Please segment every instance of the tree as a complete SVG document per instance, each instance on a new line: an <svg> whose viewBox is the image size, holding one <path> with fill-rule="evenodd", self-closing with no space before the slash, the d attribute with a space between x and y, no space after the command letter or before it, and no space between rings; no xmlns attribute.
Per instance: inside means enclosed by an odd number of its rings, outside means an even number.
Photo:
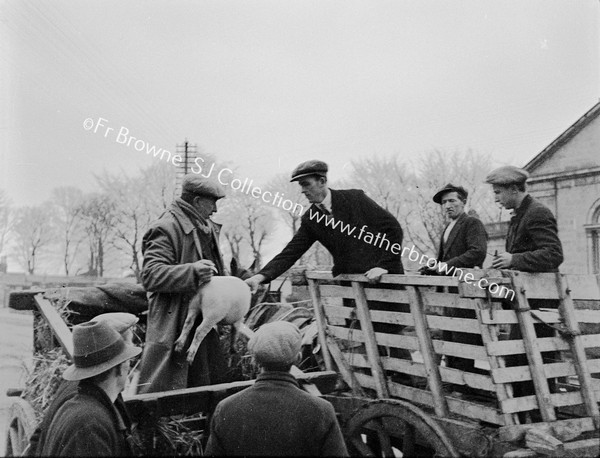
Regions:
<svg viewBox="0 0 600 458"><path fill-rule="evenodd" d="M87 236L89 249L88 268L87 275L93 275L102 277L104 273L104 267L106 253L109 243L114 235L113 228L113 224L115 220L115 204L110 196L106 194L96 193L91 193L85 197L81 205L81 212L83 219L84 230Z"/></svg>
<svg viewBox="0 0 600 458"><path fill-rule="evenodd" d="M57 237L61 237L62 253L62 261L65 274L68 276L84 236L82 229L83 218L82 211L82 204L83 196L80 189L73 187L60 187L52 190L51 197L51 201L55 217Z"/></svg>
<svg viewBox="0 0 600 458"><path fill-rule="evenodd" d="M51 212L50 211L48 205L42 204L43 205L23 207L18 209L14 226L15 239L16 245L16 255L26 272L30 274L34 274L39 259L44 249L48 247L53 242L54 232L54 226Z"/></svg>
<svg viewBox="0 0 600 458"><path fill-rule="evenodd" d="M10 200L7 196L4 190L0 189L0 255L3 255L4 245L7 239L9 233L14 223L14 218L13 211Z"/></svg>

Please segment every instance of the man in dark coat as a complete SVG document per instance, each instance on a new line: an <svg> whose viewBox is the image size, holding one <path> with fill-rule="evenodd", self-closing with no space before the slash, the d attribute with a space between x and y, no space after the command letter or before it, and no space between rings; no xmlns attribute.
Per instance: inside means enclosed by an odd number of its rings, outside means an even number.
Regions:
<svg viewBox="0 0 600 458"><path fill-rule="evenodd" d="M182 193L150 228L143 237L142 248L144 259L142 271L142 283L148 292L149 308L145 345L140 366L139 392L143 393L178 389L224 382L226 374L226 363L217 333L213 328L202 342L192 365L188 365L185 352L180 353L174 352L174 343L181 331L186 318L189 302L197 292L200 285L210 280L215 269L220 276L224 274L223 262L218 243L220 226L209 219L217 209L216 201L225 195L223 188L217 183L192 173L185 176L182 183ZM199 316L196 326L202 321ZM191 331L190 340L195 335Z"/></svg>
<svg viewBox="0 0 600 458"><path fill-rule="evenodd" d="M558 272L558 268L563 260L562 244L559 238L556 219L549 209L526 192L526 181L529 175L525 170L512 166L503 166L491 172L486 178L486 182L492 184L496 202L514 212L509 225L506 241L506 253L496 255L491 266L498 269L510 269L528 272ZM532 381L513 383L514 396L529 395L535 393ZM516 355L505 358L507 367L528 365L526 355ZM536 335L540 337L552 337L554 333L552 329L544 325L535 325ZM558 304L546 301L528 300L530 307L536 309L543 307L556 308ZM544 363L556 362L559 355L555 352L546 352L542 354ZM521 337L520 329L514 325L509 338L515 339ZM541 421L540 411L531 411L532 421ZM548 379L551 392L555 391L555 379ZM525 412L519 412L520 421L525 421L526 417Z"/></svg>
<svg viewBox="0 0 600 458"><path fill-rule="evenodd" d="M246 281L254 291L260 283L266 283L277 277L287 270L318 240L332 254L334 265L331 272L334 276L344 273L364 273L370 281L377 282L385 273L400 274L404 272L400 256L402 239L402 229L396 218L372 200L361 189L337 190L329 189L327 183L328 165L322 161L312 160L300 164L292 173L291 182L298 181L303 193L311 204L307 212L302 216L300 228L283 250L277 255L258 273Z"/></svg>
<svg viewBox="0 0 600 458"><path fill-rule="evenodd" d="M71 381L79 381L78 392L75 396L63 403L51 420L40 456L131 456L133 453L131 448L130 433L121 414L114 404L118 396L125 389L129 367L129 360L140 353L141 349L127 343L119 333L105 322L94 322L90 321L73 327L73 365L69 366L63 374L63 379Z"/></svg>
<svg viewBox="0 0 600 458"><path fill-rule="evenodd" d="M290 373L291 365L299 361L302 337L299 330L293 323L280 321L263 325L249 341L248 348L261 371L254 385L219 402L210 421L210 433L205 452L206 456L349 456L332 405L326 401L302 391L297 381Z"/></svg>
<svg viewBox="0 0 600 458"><path fill-rule="evenodd" d="M437 260L437 269L430 269L426 266L420 270L422 274L432 274L445 273L449 275L454 274L456 268L470 268L481 267L486 257L486 253L488 236L483 223L477 218L466 214L464 210L468 197L468 193L464 187L449 183L433 196L433 201L441 205L449 220L440 238ZM444 340L449 340L459 343L475 345L482 345L481 335L477 334L451 331L444 331ZM446 355L446 366L468 372L483 372L474 366L474 360ZM445 308L445 316L475 319L475 314L473 310ZM458 392L471 393L470 389L463 387L457 386L453 388ZM447 265L444 270L440 270L440 263Z"/></svg>

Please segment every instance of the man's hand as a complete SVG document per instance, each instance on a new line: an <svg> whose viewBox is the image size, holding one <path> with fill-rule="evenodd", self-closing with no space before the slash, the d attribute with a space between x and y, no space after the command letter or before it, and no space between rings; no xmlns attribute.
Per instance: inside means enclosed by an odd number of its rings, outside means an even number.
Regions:
<svg viewBox="0 0 600 458"><path fill-rule="evenodd" d="M433 269L425 265L426 266L422 266L419 270L419 273L422 275L436 276L439 274L438 273L437 269L433 268Z"/></svg>
<svg viewBox="0 0 600 458"><path fill-rule="evenodd" d="M217 269L214 263L210 260L204 260L200 260L193 263L193 266L197 273L199 281L199 284L203 284L208 282L212 277L214 273L218 273Z"/></svg>
<svg viewBox="0 0 600 458"><path fill-rule="evenodd" d="M492 267L496 269L509 269L511 265L512 259L512 254L508 253L502 253L495 256L492 262Z"/></svg>
<svg viewBox="0 0 600 458"><path fill-rule="evenodd" d="M381 280L381 276L388 273L388 270L382 268L376 267L369 270L365 273L365 275L369 281L369 283L377 283Z"/></svg>
<svg viewBox="0 0 600 458"><path fill-rule="evenodd" d="M253 294L256 292L260 284L262 284L266 278L263 274L257 274L253 276L245 280L245 281L249 286Z"/></svg>

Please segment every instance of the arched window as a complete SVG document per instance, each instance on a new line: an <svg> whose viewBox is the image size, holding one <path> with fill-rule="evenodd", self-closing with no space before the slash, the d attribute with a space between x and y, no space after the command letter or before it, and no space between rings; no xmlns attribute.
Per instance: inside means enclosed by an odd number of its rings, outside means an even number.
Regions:
<svg viewBox="0 0 600 458"><path fill-rule="evenodd" d="M592 206L588 215L588 221L585 226L588 243L588 271L593 274L600 274L600 199L592 205Z"/></svg>

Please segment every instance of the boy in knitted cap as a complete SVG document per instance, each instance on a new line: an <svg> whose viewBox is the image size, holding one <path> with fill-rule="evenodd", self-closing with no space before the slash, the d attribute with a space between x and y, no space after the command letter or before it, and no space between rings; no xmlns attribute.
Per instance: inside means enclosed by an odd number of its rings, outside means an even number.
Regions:
<svg viewBox="0 0 600 458"><path fill-rule="evenodd" d="M217 406L210 424L210 434L205 453L210 456L349 456L332 405L326 401L303 391L290 371L292 365L299 361L301 345L301 333L293 323L279 321L263 325L249 341L248 348L261 371L254 385L220 402Z"/></svg>

